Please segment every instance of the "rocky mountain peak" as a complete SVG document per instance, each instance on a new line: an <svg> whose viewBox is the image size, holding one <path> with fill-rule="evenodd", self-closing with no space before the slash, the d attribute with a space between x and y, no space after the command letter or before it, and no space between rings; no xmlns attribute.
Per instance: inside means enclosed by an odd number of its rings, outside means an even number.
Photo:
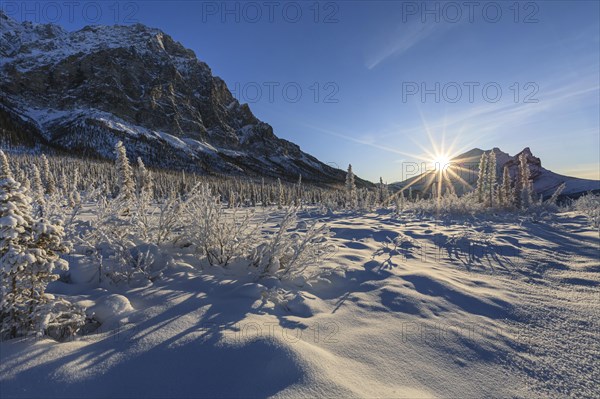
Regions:
<svg viewBox="0 0 600 399"><path fill-rule="evenodd" d="M0 76L0 122L0 128L27 131L36 137L34 141L51 147L112 159L114 142L122 140L132 156L139 156L150 165L207 172L273 176L294 180L302 173L304 181L341 183L346 173L326 165L300 150L298 146L276 136L271 126L257 119L246 104L240 104L233 96L223 80L213 75L207 64L197 59L195 53L160 30L143 25L111 26L92 25L75 32L68 32L54 24L18 23L1 13Z"/></svg>
<svg viewBox="0 0 600 399"><path fill-rule="evenodd" d="M452 163L459 178L455 178L452 174L448 175L454 187L454 191L460 194L470 191L476 186L481 155L485 152L492 151L496 154L497 182L501 183L504 167L508 168L511 179L515 180L519 172L520 163L519 158L521 154L525 154L535 192L543 196L550 196L561 184L566 183L566 188L563 193L567 195L577 195L584 192L600 190L600 181L589 180L560 175L542 167L541 159L534 156L530 148L526 147L514 156L504 152L498 146L490 150L475 148L453 158ZM399 189L410 186L416 192L431 192L431 184L436 180L424 178L423 174L392 184L392 188ZM424 173L435 173L435 171L428 171Z"/></svg>

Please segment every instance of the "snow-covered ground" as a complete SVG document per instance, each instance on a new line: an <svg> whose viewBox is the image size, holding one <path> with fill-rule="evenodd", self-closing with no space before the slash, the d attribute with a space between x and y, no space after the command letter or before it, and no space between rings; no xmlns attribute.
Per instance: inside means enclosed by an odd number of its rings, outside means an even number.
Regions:
<svg viewBox="0 0 600 399"><path fill-rule="evenodd" d="M338 269L328 280L301 287L287 286L272 278L259 279L239 268L199 267L194 256L182 249L173 249L162 276L146 286L134 288L107 288L96 283L94 267L86 269L85 261L72 259L71 283L53 282L49 291L83 304L102 324L99 329L62 344L48 339L21 338L0 343L0 397L288 397L461 397L600 397L599 379L600 233L582 214L563 213L542 218L498 216L486 221L469 217L439 220L381 212L364 214L336 214L321 218L329 225L336 252L322 261ZM306 211L299 216L310 219L317 217Z"/></svg>

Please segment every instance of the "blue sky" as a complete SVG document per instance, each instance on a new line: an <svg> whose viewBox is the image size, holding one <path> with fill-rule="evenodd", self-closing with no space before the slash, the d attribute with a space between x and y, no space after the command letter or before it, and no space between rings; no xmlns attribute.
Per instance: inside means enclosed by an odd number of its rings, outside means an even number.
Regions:
<svg viewBox="0 0 600 399"><path fill-rule="evenodd" d="M528 145L546 168L563 174L600 179L600 9L597 1L546 1L514 3L480 1L470 9L465 3L372 1L320 2L213 2L176 1L124 2L97 2L83 9L88 2L83 1L71 12L61 4L60 16L41 2L4 2L3 9L17 19L54 20L71 31L93 22L106 24L139 22L160 28L195 52L200 60L207 62L214 74L222 77L241 102L248 102L256 116L272 125L277 135L296 143L320 160L345 168L351 162L357 175L372 180L401 181L404 163L430 158L433 152L460 153L475 147L486 149L497 147L513 155Z"/></svg>

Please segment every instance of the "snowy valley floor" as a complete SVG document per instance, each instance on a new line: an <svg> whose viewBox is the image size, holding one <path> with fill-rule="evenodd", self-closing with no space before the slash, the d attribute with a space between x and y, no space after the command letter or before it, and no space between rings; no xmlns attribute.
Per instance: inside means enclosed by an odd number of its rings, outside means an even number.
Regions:
<svg viewBox="0 0 600 399"><path fill-rule="evenodd" d="M322 218L329 224L337 252L323 262L341 267L327 282L276 294L277 281L260 280L234 269L196 269L191 254L173 253L174 262L152 286L110 291L93 285L53 283L51 292L69 295L85 304L94 304L104 323L100 330L61 344L47 339L18 339L0 343L0 397L134 397L157 398L196 397L403 397L477 398L486 397L600 397L600 344L600 235L581 214L565 213L539 220L498 216L492 221L461 218L439 220L404 216L398 218L384 212L361 215L343 214ZM301 217L315 218L306 212Z"/></svg>

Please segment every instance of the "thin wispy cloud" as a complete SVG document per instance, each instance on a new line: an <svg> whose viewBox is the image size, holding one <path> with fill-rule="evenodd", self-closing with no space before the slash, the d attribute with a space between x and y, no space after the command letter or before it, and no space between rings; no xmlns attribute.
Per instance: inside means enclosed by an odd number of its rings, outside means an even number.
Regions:
<svg viewBox="0 0 600 399"><path fill-rule="evenodd" d="M454 113L450 116L446 116L433 120L423 117L422 120L426 122L428 130L437 131L456 129L465 130L466 126L469 130L479 133L500 130L509 126L517 126L529 123L538 115L553 110L560 112L567 105L577 100L593 95L597 97L600 87L596 77L590 76L589 79L585 79L558 87L546 87L540 88L540 101L536 103L516 103L512 102L505 104L496 103L475 106L461 112ZM409 136L424 133L424 125L420 124L407 127L400 125L377 137L383 138L401 135Z"/></svg>
<svg viewBox="0 0 600 399"><path fill-rule="evenodd" d="M365 66L370 70L374 68L391 57L400 56L410 49L432 36L436 32L444 29L445 24L425 23L414 23L410 24L402 24L397 30L387 45L379 49L378 52L371 56Z"/></svg>

